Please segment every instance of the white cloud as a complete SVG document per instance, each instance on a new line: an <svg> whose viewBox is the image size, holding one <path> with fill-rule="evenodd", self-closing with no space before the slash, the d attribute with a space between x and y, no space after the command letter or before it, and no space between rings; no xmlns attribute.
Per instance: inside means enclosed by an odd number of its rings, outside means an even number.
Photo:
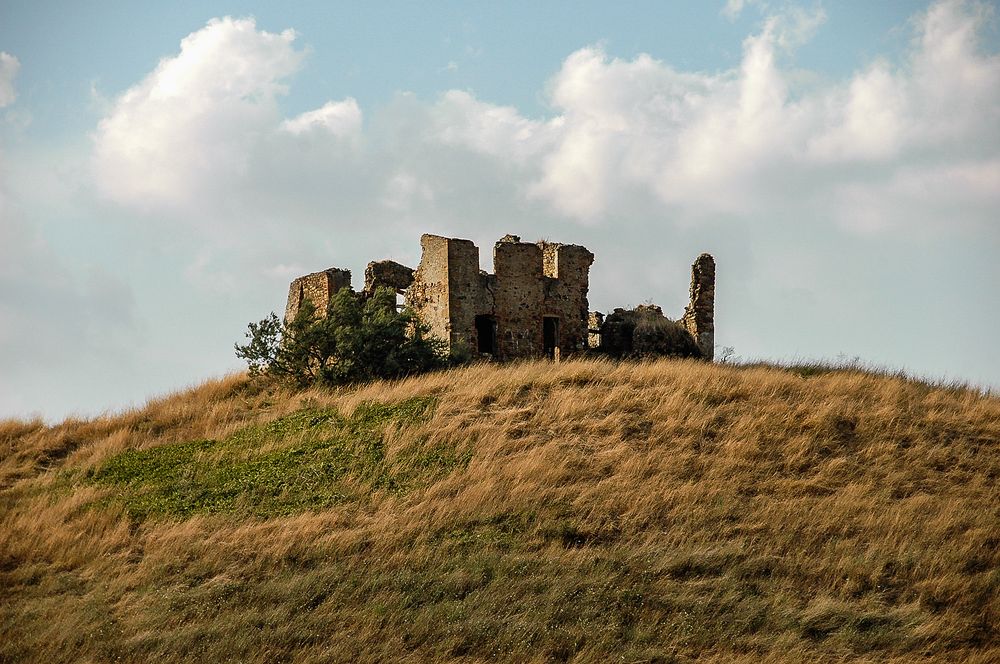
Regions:
<svg viewBox="0 0 1000 664"><path fill-rule="evenodd" d="M304 54L294 48L295 32L289 29L277 34L257 30L254 20L226 18L214 20L182 41L179 55L162 59L154 71L117 98L94 134L93 168L98 189L110 200L148 210L161 206L191 210L213 207L211 202L248 186L247 175L259 156L255 151L280 129L289 134L301 134L316 128L338 137L357 132L361 123L360 111L353 99L327 105L282 123L276 99L286 92L285 79L299 68Z"/></svg>
<svg viewBox="0 0 1000 664"><path fill-rule="evenodd" d="M428 184L419 180L415 175L408 173L399 173L391 178L387 184L382 202L385 207L391 210L399 212L406 212L412 209L415 204L425 203L433 200L433 192Z"/></svg>
<svg viewBox="0 0 1000 664"><path fill-rule="evenodd" d="M593 223L621 208L637 191L649 193L664 206L677 206L694 214L722 213L745 218L761 213L776 200L793 198L799 206L823 209L826 198L840 191L869 190L868 201L893 200L903 181L937 181L940 173L981 173L979 180L991 181L991 166L1000 151L1000 57L980 51L977 40L985 15L980 5L955 1L934 4L918 23L913 51L898 66L879 59L844 83L795 89L794 77L779 66L776 49L794 46L824 20L822 12L803 13L796 9L767 21L761 33L746 39L740 68L715 74L685 73L644 55L629 61L611 59L600 48L585 48L569 56L551 83L551 101L559 115L546 123L531 123L517 114L472 100L465 101L463 127L480 129L465 138L465 144L482 149L484 138L495 135L498 123L481 120L502 112L503 128L525 127L517 154L531 157L524 177L535 178L529 189L563 214ZM968 224L994 224L993 199L970 189L970 199L983 205L966 207ZM955 224L957 219L916 213L906 224ZM885 216L877 226L894 227L903 221L880 204L872 212ZM512 140L488 140L501 155ZM857 228L857 214L835 220ZM790 197L787 188L791 181L801 190ZM873 179L871 167L881 170Z"/></svg>
<svg viewBox="0 0 1000 664"><path fill-rule="evenodd" d="M8 53L0 51L0 108L10 105L15 101L17 96L13 81L19 71L20 65L18 58Z"/></svg>
<svg viewBox="0 0 1000 664"><path fill-rule="evenodd" d="M328 102L321 108L306 112L296 117L282 122L281 129L290 133L297 135L316 130L326 131L335 136L344 137L355 135L361 130L362 114L355 98L348 98L340 102Z"/></svg>
<svg viewBox="0 0 1000 664"><path fill-rule="evenodd" d="M443 94L437 103L429 109L430 138L444 145L469 149L482 154L495 156L522 164L534 157L551 144L549 127L545 123L525 118L513 107L495 105L478 100L471 94L464 91L452 90Z"/></svg>
<svg viewBox="0 0 1000 664"><path fill-rule="evenodd" d="M907 189L903 182L935 182L946 173L962 173L961 182L976 181L969 173L988 173L1000 150L1000 56L983 52L978 40L987 11L978 3L943 0L917 19L912 50L899 63L878 59L845 81L799 86L800 77L783 67L784 54L810 36L826 18L822 10L789 6L766 17L759 33L745 39L740 66L718 73L684 72L644 54L628 61L609 57L601 47L586 47L568 56L547 88L554 116L533 120L514 108L485 102L466 91L449 90L431 105L405 95L398 102L399 113L384 109L366 129L357 103L352 97L288 119L280 118L275 98L284 92L284 79L301 65L292 30L277 34L258 31L252 20L217 19L182 41L181 50L116 100L95 134L95 172L100 189L111 199L137 207L188 207L246 224L290 206L299 210L335 207L346 218L378 208L410 214L416 205L430 215L502 177L518 208L541 206L564 218L598 226L619 211L643 205L647 217L670 211L678 221L722 214L738 220L767 214L777 201L821 210L828 220L859 229L859 219L870 218L872 228L893 228L903 220L877 203ZM966 224L994 224L991 197L972 193L983 206L967 210ZM867 200L867 214L837 217L849 201ZM918 214L908 224L955 223Z"/></svg>
<svg viewBox="0 0 1000 664"><path fill-rule="evenodd" d="M826 12L817 0L810 9L786 0L776 8L774 4L765 0L728 0L719 13L731 22L736 21L747 7L754 7L764 18L764 29L774 33L778 45L785 49L793 48L806 42L826 20Z"/></svg>

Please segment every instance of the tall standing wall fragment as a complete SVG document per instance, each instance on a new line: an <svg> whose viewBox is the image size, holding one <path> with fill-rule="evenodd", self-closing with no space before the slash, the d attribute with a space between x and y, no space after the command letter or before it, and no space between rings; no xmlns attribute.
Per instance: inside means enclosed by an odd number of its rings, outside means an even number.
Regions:
<svg viewBox="0 0 1000 664"><path fill-rule="evenodd" d="M715 274L716 268L714 258L709 254L703 253L696 260L692 266L692 277L690 289L690 301L682 319L683 324L695 340L704 358L710 361L714 358L714 312Z"/></svg>
<svg viewBox="0 0 1000 664"><path fill-rule="evenodd" d="M595 256L583 246L543 242L538 245L543 249L543 267L545 275L544 315L557 318L559 322L558 344L563 356L587 350L590 312L588 303L589 271Z"/></svg>
<svg viewBox="0 0 1000 664"><path fill-rule="evenodd" d="M407 291L407 304L427 327L432 335L448 343L451 348L458 346L475 347L475 317L483 305L484 297L479 268L479 250L472 241L426 234L421 237L422 255L421 261L413 277L413 282Z"/></svg>
<svg viewBox="0 0 1000 664"><path fill-rule="evenodd" d="M543 351L543 308L545 294L543 280L543 250L536 244L504 239L494 245L494 270L496 277L494 296L494 311L497 321L499 354L501 359L527 358L541 355Z"/></svg>

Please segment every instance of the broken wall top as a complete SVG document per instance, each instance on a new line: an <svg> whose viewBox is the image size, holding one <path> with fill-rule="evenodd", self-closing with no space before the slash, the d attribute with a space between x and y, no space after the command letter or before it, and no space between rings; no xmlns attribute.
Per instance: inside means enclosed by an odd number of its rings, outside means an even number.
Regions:
<svg viewBox="0 0 1000 664"><path fill-rule="evenodd" d="M522 242L519 236L507 234L495 243L493 252L494 274L498 277L533 276L575 280L586 279L594 254L581 245L565 244L543 241L534 243ZM427 234L420 236L425 259L428 251L441 254L447 250L448 261L475 262L475 271L480 271L478 247L471 240Z"/></svg>

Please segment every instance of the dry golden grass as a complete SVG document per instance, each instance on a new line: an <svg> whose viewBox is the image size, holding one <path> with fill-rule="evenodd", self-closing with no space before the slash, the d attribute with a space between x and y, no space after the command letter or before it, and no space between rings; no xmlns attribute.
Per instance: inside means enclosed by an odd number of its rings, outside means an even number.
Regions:
<svg viewBox="0 0 1000 664"><path fill-rule="evenodd" d="M122 414L47 427L39 422L0 422L0 661L507 661L642 662L913 661L1000 662L1000 398L853 370L802 376L790 370L669 361L636 364L572 361L468 368L338 391L293 392L231 376ZM338 481L345 497L322 507L261 516L244 502L188 513L135 513L138 484L107 485L94 481L127 450L159 450L201 439L247 441L246 449L220 446L193 458L217 466L264 458L310 443L310 428L273 429L272 423L301 410L357 416L370 401L394 404L433 396L428 415L375 419L361 438L379 454L354 458ZM184 479L196 490L208 477Z"/></svg>

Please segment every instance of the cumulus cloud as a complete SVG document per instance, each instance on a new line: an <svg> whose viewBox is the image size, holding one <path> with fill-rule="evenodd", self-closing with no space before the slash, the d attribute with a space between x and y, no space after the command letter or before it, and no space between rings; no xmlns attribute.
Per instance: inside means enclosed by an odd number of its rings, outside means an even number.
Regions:
<svg viewBox="0 0 1000 664"><path fill-rule="evenodd" d="M179 54L162 59L154 71L116 99L94 134L93 168L98 188L108 199L142 208L161 206L186 208L197 207L217 193L232 193L232 189L246 184L246 174L251 170L256 148L280 127L289 134L300 134L316 128L338 136L358 131L361 113L353 99L332 103L283 123L276 100L288 90L284 80L300 68L304 53L293 46L296 36L292 29L277 34L257 30L255 20L226 18L214 20L182 41Z"/></svg>
<svg viewBox="0 0 1000 664"><path fill-rule="evenodd" d="M783 48L788 49L805 43L826 20L826 13L818 0L810 9L786 0L776 9L773 3L762 0L728 0L719 13L731 22L737 20L747 7L753 7L764 16L766 29L773 31L777 38L777 43Z"/></svg>
<svg viewBox="0 0 1000 664"><path fill-rule="evenodd" d="M504 111L502 123L488 116L501 110L468 100L464 127L477 127L477 117L486 128L465 138L467 146L484 149L482 138L504 127L522 137L517 154L531 156L539 172L529 189L560 212L583 221L601 220L638 191L649 193L665 207L678 206L688 210L750 217L786 194L789 182L802 189L793 198L813 204L841 192L869 191L868 202L897 200L893 193L907 190L906 181L955 186L974 204L966 207L969 223L994 223L997 183L992 166L1000 148L1000 57L982 52L978 39L986 13L979 5L952 0L934 4L918 23L912 50L898 65L878 59L847 81L800 91L779 64L778 49L792 47L823 20L823 14L797 11L769 18L761 32L746 39L739 68L714 74L682 72L644 55L628 61L611 58L599 47L583 48L567 58L551 83L551 103L560 115L543 125ZM868 217L884 216L877 226L890 227L900 218L884 205L875 205ZM510 151L510 139L487 141L496 155ZM913 217L913 223L934 222L925 214ZM856 228L858 216L838 220Z"/></svg>
<svg viewBox="0 0 1000 664"><path fill-rule="evenodd" d="M218 19L183 40L179 53L163 60L145 79L115 99L94 135L94 174L106 197L135 209L186 211L171 218L224 229L227 242L240 242L247 257L267 246L266 264L287 264L287 253L306 246L320 255L332 241L339 255L365 255L385 245L385 237L430 231L488 237L511 222L549 234L574 223L578 229L630 228L644 237L724 224L728 237L798 224L865 234L918 230L995 229L1000 188L1000 57L979 42L988 13L981 3L942 0L914 19L911 46L897 59L876 58L843 80L803 83L791 68L795 47L824 21L823 10L791 7L765 15L758 30L744 40L740 61L731 69L715 72L684 71L647 55L622 60L593 45L569 54L546 88L551 114L531 118L516 108L483 101L469 91L451 90L428 102L407 93L365 115L352 97L286 119L275 102L303 56L291 31L274 34L259 30L252 20ZM220 272L226 249L220 247L188 270L190 279L212 273L215 283L241 283Z"/></svg>
<svg viewBox="0 0 1000 664"><path fill-rule="evenodd" d="M766 29L774 33L775 43L783 49L791 50L809 41L822 24L826 21L827 16L825 10L818 4L811 8L806 8L794 5L768 18L766 25Z"/></svg>
<svg viewBox="0 0 1000 664"><path fill-rule="evenodd" d="M978 3L942 0L918 18L910 51L898 62L876 59L847 80L803 88L781 63L826 19L822 9L791 6L766 15L758 33L746 38L739 66L716 73L682 71L644 54L628 61L611 57L600 47L585 47L569 55L548 85L551 118L528 118L515 108L488 103L465 91L450 90L430 104L406 97L407 114L380 111L382 119L365 129L357 102L351 97L287 119L280 117L275 99L285 90L283 81L302 63L292 30L276 34L257 30L253 20L216 19L183 41L179 55L164 59L150 75L118 98L95 134L94 169L101 191L114 200L136 206L165 205L211 206L211 199L253 200L251 211L287 203L289 191L310 206L336 203L340 210L434 208L456 197L447 195L469 178L452 178L456 170L494 169L491 177L504 177L519 206L543 206L553 215L595 226L644 200L648 214L669 210L681 219L718 215L742 218L763 214L794 185L797 204L835 215L860 199L875 205L864 214L830 220L857 229L861 219L872 219L869 228L893 228L901 219L878 200L892 201L913 182L951 184L973 200L967 223L992 223L994 162L1000 148L1000 57L983 51L979 39L987 11ZM911 223L935 222L920 214ZM743 3L726 5L735 13Z"/></svg>
<svg viewBox="0 0 1000 664"><path fill-rule="evenodd" d="M20 67L20 62L16 57L6 52L0 51L0 108L10 105L15 101L17 96L13 81L17 74Z"/></svg>

